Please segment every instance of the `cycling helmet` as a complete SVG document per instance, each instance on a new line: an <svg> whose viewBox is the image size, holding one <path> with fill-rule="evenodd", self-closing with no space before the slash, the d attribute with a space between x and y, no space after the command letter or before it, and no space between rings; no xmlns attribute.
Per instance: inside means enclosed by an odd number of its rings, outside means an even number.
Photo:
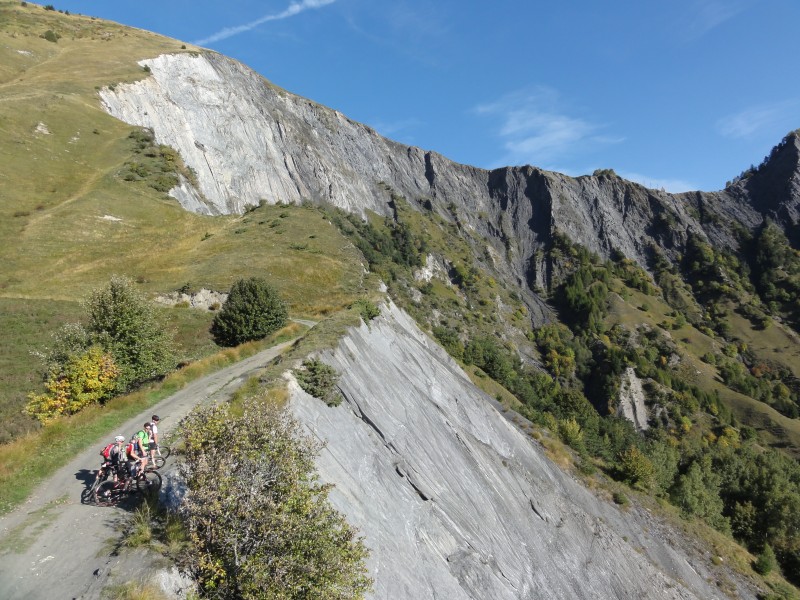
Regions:
<svg viewBox="0 0 800 600"><path fill-rule="evenodd" d="M118 442L124 442L125 440L124 436L120 435L118 435L115 437L115 441Z"/></svg>

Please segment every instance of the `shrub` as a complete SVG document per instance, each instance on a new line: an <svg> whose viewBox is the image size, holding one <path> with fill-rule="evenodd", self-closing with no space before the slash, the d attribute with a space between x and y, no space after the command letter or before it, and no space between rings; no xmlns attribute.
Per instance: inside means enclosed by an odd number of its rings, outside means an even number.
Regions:
<svg viewBox="0 0 800 600"><path fill-rule="evenodd" d="M627 507L630 503L629 499L623 492L619 491L615 491L613 494L613 499L615 503L623 507Z"/></svg>
<svg viewBox="0 0 800 600"><path fill-rule="evenodd" d="M322 400L330 406L337 406L341 403L342 398L336 386L338 379L338 374L334 368L316 359L307 359L302 364L302 368L295 371L294 374L300 386L305 392L314 397Z"/></svg>
<svg viewBox="0 0 800 600"><path fill-rule="evenodd" d="M373 319L380 315L380 310L373 302L363 299L355 302L351 305L351 308L356 308L365 323L369 323Z"/></svg>
<svg viewBox="0 0 800 600"><path fill-rule="evenodd" d="M464 356L464 346L457 331L441 326L433 327L433 334L436 339L452 357L462 360Z"/></svg>
<svg viewBox="0 0 800 600"><path fill-rule="evenodd" d="M643 453L635 446L631 446L619 454L618 458L620 471L624 480L628 482L631 486L647 489L652 485L655 473L654 466L647 456Z"/></svg>
<svg viewBox="0 0 800 600"><path fill-rule="evenodd" d="M762 576L766 576L777 567L777 561L774 552L769 544L765 542L763 550L758 556L753 565L754 570Z"/></svg>
<svg viewBox="0 0 800 600"><path fill-rule="evenodd" d="M583 432L577 421L573 417L559 422L558 431L560 438L571 447L578 450L584 449L584 439Z"/></svg>
<svg viewBox="0 0 800 600"><path fill-rule="evenodd" d="M175 361L171 337L152 305L135 287L132 281L125 277L113 276L107 286L93 292L84 305L89 317L87 329L93 341L111 353L120 370L117 389L123 390L163 375L174 367Z"/></svg>
<svg viewBox="0 0 800 600"><path fill-rule="evenodd" d="M48 41L53 43L57 43L59 38L61 37L60 35L51 30L47 30L41 37Z"/></svg>
<svg viewBox="0 0 800 600"><path fill-rule="evenodd" d="M719 494L721 479L712 467L710 460L701 460L693 461L684 474L680 475L671 490L672 502L679 507L685 516L689 517L696 516L702 518L713 527L724 532L730 531L730 524L727 518L722 513L724 506Z"/></svg>
<svg viewBox="0 0 800 600"><path fill-rule="evenodd" d="M224 346L235 346L245 342L261 339L285 325L288 318L287 307L274 288L261 278L254 277L237 281L231 289L228 297L213 320L211 332L217 344Z"/></svg>
<svg viewBox="0 0 800 600"><path fill-rule="evenodd" d="M30 394L26 410L29 415L45 423L57 416L74 414L86 406L104 401L109 397L115 388L119 370L112 356L98 346L93 346L85 352L72 354L60 369L52 371L45 385L46 392L40 395Z"/></svg>
<svg viewBox="0 0 800 600"><path fill-rule="evenodd" d="M187 526L191 544L187 559L188 566L210 597L246 599L265 598L282 599L299 598L360 599L372 588L365 565L368 550L357 533L331 505L327 497L331 486L319 483L314 467L314 460L320 448L311 438L302 434L300 427L286 411L278 409L257 398L244 401L241 416L234 415L229 405L217 405L197 409L184 420L183 432L187 453L181 471L188 487L179 510Z"/></svg>

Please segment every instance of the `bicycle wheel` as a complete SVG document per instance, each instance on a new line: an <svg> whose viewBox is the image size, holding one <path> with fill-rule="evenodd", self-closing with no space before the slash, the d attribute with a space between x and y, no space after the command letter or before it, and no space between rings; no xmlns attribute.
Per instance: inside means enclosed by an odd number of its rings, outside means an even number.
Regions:
<svg viewBox="0 0 800 600"><path fill-rule="evenodd" d="M81 504L91 504L95 502L95 485L90 487L85 487L81 495Z"/></svg>
<svg viewBox="0 0 800 600"><path fill-rule="evenodd" d="M157 494L161 486L162 480L161 476L157 471L148 469L137 477L137 487L140 492L148 494Z"/></svg>
<svg viewBox="0 0 800 600"><path fill-rule="evenodd" d="M113 480L106 480L99 485L96 490L94 496L94 500L97 505L104 506L114 505L119 502L124 492Z"/></svg>
<svg viewBox="0 0 800 600"><path fill-rule="evenodd" d="M167 446L162 446L160 444L156 451L154 460L154 464L156 469L160 469L165 463L171 452L171 448Z"/></svg>

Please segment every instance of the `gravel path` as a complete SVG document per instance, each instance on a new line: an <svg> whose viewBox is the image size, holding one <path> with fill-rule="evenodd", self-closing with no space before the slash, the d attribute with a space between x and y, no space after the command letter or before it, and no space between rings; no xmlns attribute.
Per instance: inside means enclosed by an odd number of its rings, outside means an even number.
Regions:
<svg viewBox="0 0 800 600"><path fill-rule="evenodd" d="M161 435L167 435L196 404L225 398L293 342L289 341L270 348L231 366L189 384L183 389L144 411L82 452L35 491L25 504L0 519L0 600L71 599L99 599L109 577L122 559L112 555L111 548L120 535L119 527L128 513L123 508L103 508L81 504L81 493L99 465L99 448L118 431L127 438L155 413L163 419L159 425Z"/></svg>

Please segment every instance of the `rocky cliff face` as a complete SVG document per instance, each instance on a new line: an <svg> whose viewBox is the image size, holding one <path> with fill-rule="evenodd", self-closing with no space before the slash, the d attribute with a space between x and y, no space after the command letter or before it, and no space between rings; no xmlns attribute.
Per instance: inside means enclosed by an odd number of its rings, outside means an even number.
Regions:
<svg viewBox="0 0 800 600"><path fill-rule="evenodd" d="M761 214L770 218L785 228L800 223L800 129L789 134L771 153L760 166L747 176L728 188L728 192L738 198L747 200ZM795 237L795 243L800 241Z"/></svg>
<svg viewBox="0 0 800 600"><path fill-rule="evenodd" d="M492 399L477 389L449 356L421 332L406 314L391 305L374 321L351 331L335 349L320 356L342 374L339 383L345 401L334 409L307 395L292 381L290 407L314 436L327 444L317 464L323 480L336 483L330 499L362 533L371 551L369 566L375 581L375 598L517 599L522 598L582 599L595 598L722 598L705 561L685 551L691 544L639 507L624 512L609 501L599 498L549 461L540 446L502 414ZM738 590L742 597L754 597L745 589Z"/></svg>
<svg viewBox="0 0 800 600"><path fill-rule="evenodd" d="M626 418L633 423L637 430L641 432L649 429L648 416L647 408L645 402L645 396L641 380L636 375L634 367L628 367L623 375L619 393L617 411L617 416Z"/></svg>
<svg viewBox="0 0 800 600"><path fill-rule="evenodd" d="M152 76L137 83L104 90L100 94L108 112L129 123L152 128L159 142L175 147L198 175L197 191L186 182L171 192L188 210L210 214L237 213L262 202L328 202L352 212L369 210L388 215L392 192L401 195L418 207L428 207L451 219L456 214L461 222L489 241L508 262L500 268L512 283L530 289L549 286L549 275L539 251L550 243L555 230L607 258L617 251L646 267L653 244L675 258L692 231L729 250L737 246L731 222L755 229L768 214L787 227L798 221L800 190L797 135L793 135L758 173L721 192L671 195L621 179L611 172L574 178L530 167L506 168L489 171L454 163L438 154L395 143L335 111L281 90L238 62L213 53L165 55L147 62Z"/></svg>

